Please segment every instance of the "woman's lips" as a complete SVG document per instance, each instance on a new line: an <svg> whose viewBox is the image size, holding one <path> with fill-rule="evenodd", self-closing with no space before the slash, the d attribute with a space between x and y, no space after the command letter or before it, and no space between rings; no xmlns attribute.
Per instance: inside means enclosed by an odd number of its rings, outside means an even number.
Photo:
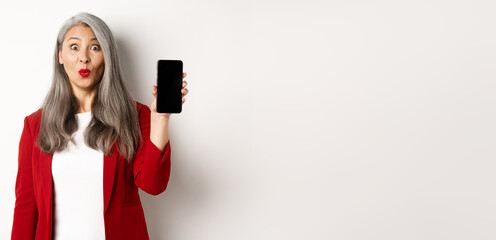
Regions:
<svg viewBox="0 0 496 240"><path fill-rule="evenodd" d="M90 75L89 74L92 72L88 69L81 69L80 68L79 73L82 77L86 77Z"/></svg>

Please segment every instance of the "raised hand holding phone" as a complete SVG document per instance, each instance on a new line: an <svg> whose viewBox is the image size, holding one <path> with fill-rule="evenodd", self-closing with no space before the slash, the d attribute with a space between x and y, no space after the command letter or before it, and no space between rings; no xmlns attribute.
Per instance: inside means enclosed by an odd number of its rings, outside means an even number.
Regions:
<svg viewBox="0 0 496 240"><path fill-rule="evenodd" d="M169 140L168 131L168 124L171 113L180 113L182 110L182 105L185 101L185 96L189 91L186 87L188 82L181 80L186 77L186 73L182 73L182 61L176 60L159 60L157 63L157 86L153 86L152 94L154 95L154 99L150 108L151 111L150 139L162 152Z"/></svg>

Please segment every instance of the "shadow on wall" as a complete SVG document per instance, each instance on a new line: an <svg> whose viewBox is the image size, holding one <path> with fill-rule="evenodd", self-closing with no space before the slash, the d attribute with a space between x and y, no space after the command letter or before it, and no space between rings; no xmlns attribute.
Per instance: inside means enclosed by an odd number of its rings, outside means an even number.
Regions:
<svg viewBox="0 0 496 240"><path fill-rule="evenodd" d="M184 151L180 153L179 149L185 149L185 147L181 147L179 134L172 133L170 137L172 150L171 161L171 176L166 191L156 196L148 194L141 190L139 192L144 211L150 239L177 239L185 234L177 231L183 231L184 228L178 226L191 226L193 229L204 221L205 215L209 215L209 210L208 206L213 199L212 192L207 189L214 189L215 187L207 173L194 164L193 155ZM205 161L209 159L202 159Z"/></svg>
<svg viewBox="0 0 496 240"><path fill-rule="evenodd" d="M139 93L145 92L148 81L141 81L142 77L138 76L139 72L137 68L137 62L132 60L136 59L133 56L132 51L127 51L130 49L130 45L123 38L115 38L117 44L120 63L124 78L129 89L133 96L138 99ZM151 104L151 89L152 89L151 85L148 87L150 95L142 99L150 99L150 102L141 102L149 107ZM143 83L146 82L146 84Z"/></svg>
<svg viewBox="0 0 496 240"><path fill-rule="evenodd" d="M172 239L183 234L173 232L180 230L175 226L182 225L190 225L194 226L198 219L202 219L206 211L205 206L209 201L211 193L206 190L215 186L209 186L208 175L202 174L202 170L195 166L192 162L193 155L190 155L186 152L179 152L180 149L187 149L181 143L180 134L174 134L181 131L170 130L170 135L172 151L171 175L169 183L165 192L155 196L147 194L141 190L139 191L140 197L144 211L149 235L151 239ZM140 76L139 65L136 61L137 58L132 55L131 44L120 38L116 38L121 66L127 86L136 99L149 99L148 102L143 102L143 104L150 106L152 100L151 87L154 79L149 81ZM176 117L173 114L171 118ZM173 124L168 127L172 128Z"/></svg>

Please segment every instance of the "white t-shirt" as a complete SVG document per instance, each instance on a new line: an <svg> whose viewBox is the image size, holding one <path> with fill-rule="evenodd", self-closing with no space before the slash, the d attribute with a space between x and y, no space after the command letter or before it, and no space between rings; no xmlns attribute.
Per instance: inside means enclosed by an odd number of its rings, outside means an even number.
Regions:
<svg viewBox="0 0 496 240"><path fill-rule="evenodd" d="M101 151L92 149L85 144L83 134L87 127L92 117L92 112L77 113L78 129L74 134L75 146L72 142L68 142L68 146L63 152L54 152L52 162L52 173L54 184L54 207L53 222L54 226L53 233L55 240L85 240L89 239L94 240L105 239L105 235L103 209L103 165L104 155Z"/></svg>

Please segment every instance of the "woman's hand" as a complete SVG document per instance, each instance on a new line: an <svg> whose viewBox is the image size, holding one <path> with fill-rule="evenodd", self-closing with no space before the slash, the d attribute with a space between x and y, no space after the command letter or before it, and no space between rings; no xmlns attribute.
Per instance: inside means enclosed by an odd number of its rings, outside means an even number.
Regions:
<svg viewBox="0 0 496 240"><path fill-rule="evenodd" d="M157 86L153 85L152 93L154 97L154 99L150 107L151 111L150 135L150 139L161 152L164 149L169 140L168 131L168 126L169 120L171 113L158 113L156 110L156 106ZM183 81L182 88L181 92L183 97L182 101L183 105L186 99L184 97L188 94L187 83L186 81ZM183 79L186 77L186 73L183 73Z"/></svg>

